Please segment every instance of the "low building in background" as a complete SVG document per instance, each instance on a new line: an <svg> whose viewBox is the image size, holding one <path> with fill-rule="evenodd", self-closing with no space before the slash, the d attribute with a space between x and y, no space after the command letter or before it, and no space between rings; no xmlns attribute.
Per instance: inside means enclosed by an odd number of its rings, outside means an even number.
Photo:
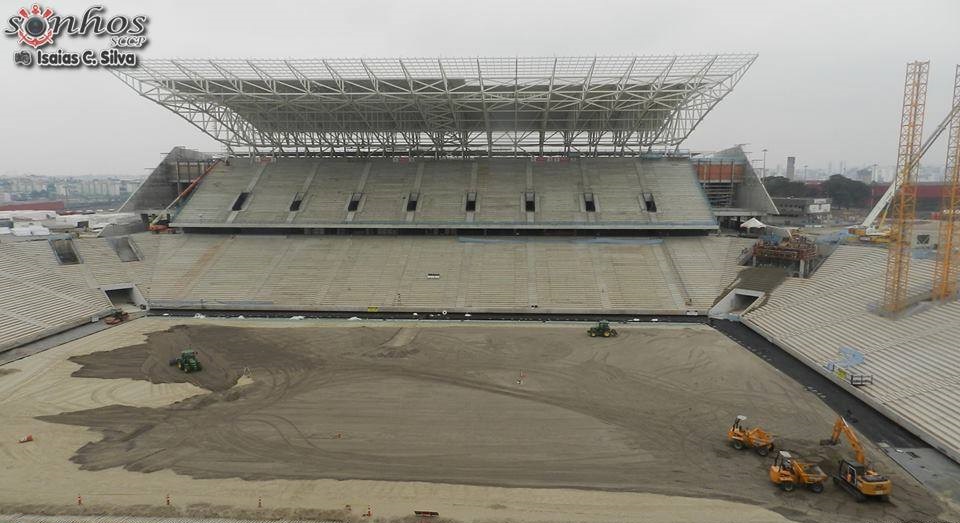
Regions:
<svg viewBox="0 0 960 523"><path fill-rule="evenodd" d="M0 205L0 211L63 211L65 208L65 201L47 200L34 200L32 201L11 202Z"/></svg>
<svg viewBox="0 0 960 523"><path fill-rule="evenodd" d="M795 225L822 224L828 222L831 217L831 199L814 197L774 197L773 200L780 215L767 217L772 224L788 225Z"/></svg>

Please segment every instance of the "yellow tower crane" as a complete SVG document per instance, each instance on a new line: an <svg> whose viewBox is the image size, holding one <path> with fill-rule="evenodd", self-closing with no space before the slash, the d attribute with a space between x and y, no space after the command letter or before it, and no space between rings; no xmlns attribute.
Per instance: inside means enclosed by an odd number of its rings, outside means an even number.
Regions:
<svg viewBox="0 0 960 523"><path fill-rule="evenodd" d="M945 173L945 188L943 199L941 220L939 228L938 255L934 273L932 296L934 300L946 301L956 297L960 272L960 112L955 111L960 104L960 65L956 66L953 100L954 113L950 125Z"/></svg>
<svg viewBox="0 0 960 523"><path fill-rule="evenodd" d="M896 183L900 182L896 177L883 195L868 214L861 224L851 226L848 230L851 234L857 236L859 241L875 243L885 243L889 241L890 230L885 225L888 213L899 188ZM952 109L931 134L927 137L919 151L906 166L905 170L911 170L919 166L919 162L947 129L954 122L954 118L960 117L960 104L955 104Z"/></svg>
<svg viewBox="0 0 960 523"><path fill-rule="evenodd" d="M907 305L907 292L911 254L912 232L916 211L917 174L919 170L919 163L913 161L919 154L921 148L922 132L925 111L929 65L929 61L916 61L907 64L901 120L897 167L893 183L897 188L892 203L892 220L886 269L885 286L883 296L883 311L888 314L895 314L903 310Z"/></svg>

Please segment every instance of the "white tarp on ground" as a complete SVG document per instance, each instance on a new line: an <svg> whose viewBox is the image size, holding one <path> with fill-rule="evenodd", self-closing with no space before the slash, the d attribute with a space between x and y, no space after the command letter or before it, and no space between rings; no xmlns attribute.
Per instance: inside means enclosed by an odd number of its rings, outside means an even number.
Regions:
<svg viewBox="0 0 960 523"><path fill-rule="evenodd" d="M740 225L740 228L745 228L749 229L756 228L764 228L767 226L755 217L754 217Z"/></svg>
<svg viewBox="0 0 960 523"><path fill-rule="evenodd" d="M77 227L78 222L88 222L89 228L96 230L104 227L109 224L117 224L134 223L140 220L136 214L126 213L105 213L60 215L52 211L20 211L6 211L0 212L0 219L9 219L23 227L33 226L39 221L46 227L62 228L67 227Z"/></svg>
<svg viewBox="0 0 960 523"><path fill-rule="evenodd" d="M121 224L138 222L139 218L136 214L128 213L95 213L97 214L77 215L70 215L58 216L56 219L56 225L67 225L76 227L79 221L87 221L91 229L99 229L104 227L109 224Z"/></svg>
<svg viewBox="0 0 960 523"><path fill-rule="evenodd" d="M19 237L26 236L44 236L50 234L50 230L44 226L38 225L30 225L28 226L16 226L9 231L14 235Z"/></svg>
<svg viewBox="0 0 960 523"><path fill-rule="evenodd" d="M14 211L0 211L0 219L10 219L10 220L23 222L30 221L54 220L57 216L56 212L52 211L16 210Z"/></svg>

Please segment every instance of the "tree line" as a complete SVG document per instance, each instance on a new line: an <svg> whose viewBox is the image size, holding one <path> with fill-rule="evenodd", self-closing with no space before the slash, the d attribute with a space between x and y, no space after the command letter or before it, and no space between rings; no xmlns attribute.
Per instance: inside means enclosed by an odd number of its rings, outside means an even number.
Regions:
<svg viewBox="0 0 960 523"><path fill-rule="evenodd" d="M851 179L836 173L823 183L817 186L811 186L799 181L793 181L781 176L764 177L763 182L769 194L774 197L826 197L832 199L832 206L840 208L866 208L870 197L870 189L868 185L862 182Z"/></svg>

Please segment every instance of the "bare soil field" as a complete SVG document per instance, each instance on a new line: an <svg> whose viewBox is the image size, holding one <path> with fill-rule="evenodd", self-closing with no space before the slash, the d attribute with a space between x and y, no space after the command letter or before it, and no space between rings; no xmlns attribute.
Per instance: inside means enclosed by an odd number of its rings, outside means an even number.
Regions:
<svg viewBox="0 0 960 523"><path fill-rule="evenodd" d="M818 440L828 436L834 415L818 398L715 331L701 326L628 327L614 339L588 339L582 326L393 325L248 328L190 321L148 333L140 343L73 355L70 382L141 383L148 387L179 387L177 400L146 405L122 400L91 408L70 408L36 417L51 427L73 426L88 431L87 443L74 447L70 459L86 474L124 473L128 477L175 474L194 482L244 480L247 485L343 480L340 484L403 484L472 485L522 494L546 488L576 496L653 495L733 502L743 511L724 512L703 504L702 520L835 521L935 519L944 516L945 506L890 462L880 461L881 468L895 480L892 502L858 504L831 483L823 494L801 491L782 493L765 476L770 459L732 449L725 441L725 431L738 413L778 434L782 445L831 471L844 449L819 447ZM205 370L185 375L167 362L184 348L198 349ZM495 497L473 515L488 517L504 506ZM598 519L572 507L570 520ZM506 510L503 519L532 520ZM764 508L767 519L747 509ZM541 520L557 520L556 515L539 514ZM870 457L885 460L874 448Z"/></svg>

